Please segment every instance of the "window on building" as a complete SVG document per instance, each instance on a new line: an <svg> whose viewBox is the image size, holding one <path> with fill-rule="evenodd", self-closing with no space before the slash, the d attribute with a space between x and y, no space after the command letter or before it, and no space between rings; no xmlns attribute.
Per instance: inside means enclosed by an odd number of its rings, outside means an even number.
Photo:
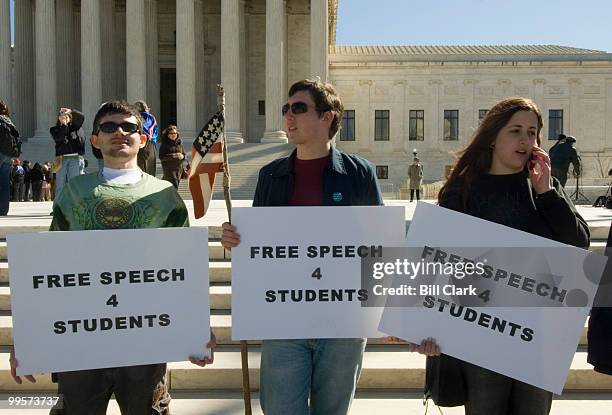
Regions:
<svg viewBox="0 0 612 415"><path fill-rule="evenodd" d="M444 141L454 141L458 140L458 116L459 110L444 110Z"/></svg>
<svg viewBox="0 0 612 415"><path fill-rule="evenodd" d="M389 110L375 110L375 141L389 141Z"/></svg>
<svg viewBox="0 0 612 415"><path fill-rule="evenodd" d="M376 174L378 179L388 179L388 166L384 165L380 165L382 166L376 166Z"/></svg>
<svg viewBox="0 0 612 415"><path fill-rule="evenodd" d="M563 133L563 110L559 109L549 110L549 131L548 136L549 140L557 140L559 135Z"/></svg>
<svg viewBox="0 0 612 415"><path fill-rule="evenodd" d="M488 109L479 109L478 115L479 123L480 124L483 119L486 115L488 111Z"/></svg>
<svg viewBox="0 0 612 415"><path fill-rule="evenodd" d="M259 100L258 103L258 115L265 115L265 100Z"/></svg>
<svg viewBox="0 0 612 415"><path fill-rule="evenodd" d="M340 134L340 141L355 141L355 110L345 110L343 114L342 119Z"/></svg>
<svg viewBox="0 0 612 415"><path fill-rule="evenodd" d="M424 141L424 110L409 110L409 141Z"/></svg>

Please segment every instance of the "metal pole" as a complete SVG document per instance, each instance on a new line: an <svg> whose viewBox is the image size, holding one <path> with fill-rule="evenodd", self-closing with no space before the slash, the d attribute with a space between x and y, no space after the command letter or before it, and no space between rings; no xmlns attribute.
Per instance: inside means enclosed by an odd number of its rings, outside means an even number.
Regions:
<svg viewBox="0 0 612 415"><path fill-rule="evenodd" d="M251 415L252 413L250 390L249 368L248 363L248 346L247 341L240 341L241 357L243 384L243 397L246 415ZM227 148L227 142L224 134L222 145L222 150L224 167L223 172L223 183L224 197L228 215L228 221L230 224L232 220L231 213L232 208L231 193L231 177L229 168L229 164ZM218 110L223 113L225 108L225 96L223 87L221 85L217 85L217 98Z"/></svg>

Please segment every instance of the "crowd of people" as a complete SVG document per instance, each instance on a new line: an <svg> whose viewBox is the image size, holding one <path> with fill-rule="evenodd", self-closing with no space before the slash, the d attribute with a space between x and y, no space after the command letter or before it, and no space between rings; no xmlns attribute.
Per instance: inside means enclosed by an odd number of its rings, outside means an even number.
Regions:
<svg viewBox="0 0 612 415"><path fill-rule="evenodd" d="M20 160L21 152L21 142L19 131L10 118L9 108L4 101L0 101L0 216L7 215L10 202L39 201L53 201L68 181L73 178L85 174L89 163L85 156L85 134L84 129L85 117L79 110L63 107L59 109L56 122L49 130L50 136L54 141L55 156L52 162L36 162L32 164L30 160ZM159 130L156 119L145 102L141 100L133 104L144 120L142 129L147 139L144 147L139 150L137 160L138 168L155 177L158 153L163 172L163 179L171 183L177 190L181 179L186 177L189 166L184 168L185 152L178 127L172 124L165 127L158 141ZM102 170L104 165L102 152L92 144L91 149L96 160L98 170Z"/></svg>
<svg viewBox="0 0 612 415"><path fill-rule="evenodd" d="M178 186L185 154L177 127L173 124L164 129L157 149L157 125L143 102L135 106L112 100L101 106L93 121L92 147L98 151L101 168L97 173L82 175L81 159L83 152L82 119L78 112L62 108L52 132L61 165L55 174L62 174L62 192L56 191L51 231L109 229L108 223L94 215L75 214L75 205L91 213L99 203L116 198L127 201L130 206L153 205L151 217L115 215L111 228L189 227L186 205L174 189ZM531 99L514 97L501 100L489 110L464 150L460 152L455 168L437 197L440 206L566 244L588 249L590 242L589 227L552 173L551 158L541 146L542 114ZM289 141L297 146L290 156L273 161L261 169L253 201L255 207L282 206L377 206L384 204L373 164L361 157L343 152L332 145L332 137L339 131L343 110L342 101L332 85L304 79L292 85L282 111ZM347 415L361 372L366 339L326 338L294 340L264 340L262 344L260 379L260 401L266 415L305 414ZM169 395L165 378L166 364L159 364L56 373L66 413L103 413L113 392L123 413L168 413ZM551 411L552 393L459 359L453 359L464 394L460 399L466 414L547 415ZM606 323L601 317L590 322L589 359L601 373L612 374ZM222 246L229 250L241 245L240 229L227 222L222 224ZM443 352L432 337L406 347L434 359ZM423 171L419 158L415 158L410 168L411 186L418 200ZM154 154L159 151L165 182L154 178ZM16 375L17 360L11 351L10 364L14 380L21 384L22 378ZM213 356L202 359L191 358L192 363L202 366L213 364ZM405 343L400 338L388 337L388 341ZM213 334L208 348L217 347ZM0 162L0 171L5 171L4 157ZM467 347L480 347L464 339Z"/></svg>

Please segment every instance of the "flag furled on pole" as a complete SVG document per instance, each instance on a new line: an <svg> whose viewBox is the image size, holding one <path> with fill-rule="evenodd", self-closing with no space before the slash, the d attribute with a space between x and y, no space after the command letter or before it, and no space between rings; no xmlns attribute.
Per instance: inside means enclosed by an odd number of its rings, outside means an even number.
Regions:
<svg viewBox="0 0 612 415"><path fill-rule="evenodd" d="M192 146L192 157L191 166L189 174L189 187L193 200L195 218L199 218L205 215L207 211L211 201L215 178L215 174L224 170L223 150L224 134L224 119L223 114L220 110L207 123L198 135Z"/></svg>

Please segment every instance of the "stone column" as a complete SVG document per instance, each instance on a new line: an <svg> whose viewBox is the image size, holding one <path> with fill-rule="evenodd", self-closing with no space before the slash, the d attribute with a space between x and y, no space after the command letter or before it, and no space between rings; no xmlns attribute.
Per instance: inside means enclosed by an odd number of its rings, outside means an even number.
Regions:
<svg viewBox="0 0 612 415"><path fill-rule="evenodd" d="M147 74L146 39L145 0L130 0L126 2L126 52L127 100L132 103L137 100L146 100L147 86Z"/></svg>
<svg viewBox="0 0 612 415"><path fill-rule="evenodd" d="M283 127L284 121L281 113L281 109L287 92L286 89L286 17L285 4L284 0L266 0L266 62L265 66L266 76L266 80L265 84L266 90L266 116L266 128L261 142L287 142L287 137Z"/></svg>
<svg viewBox="0 0 612 415"><path fill-rule="evenodd" d="M78 109L82 108L81 98L77 96L76 86L78 77L77 73L79 70L79 62L75 58L75 51L79 44L74 32L74 6L72 0L55 0L56 20L56 51L57 73L57 102L59 106ZM89 26L85 26L85 31L89 30Z"/></svg>
<svg viewBox="0 0 612 415"><path fill-rule="evenodd" d="M36 127L35 136L42 138L49 138L49 128L54 125L57 119L57 90L56 51L56 37L55 1L51 0L36 0L35 5L35 30L36 100Z"/></svg>
<svg viewBox="0 0 612 415"><path fill-rule="evenodd" d="M118 64L120 60L117 55L117 51L116 44L118 35L116 33L115 26L117 23L115 20L115 1L99 0L100 2L100 44L105 46L100 49L101 61L105 63L104 68L101 72L101 94L100 103L113 99L126 96L119 92L118 83L118 78L124 76L126 72L123 66ZM107 64L112 61L112 65ZM124 58L124 54L120 55Z"/></svg>
<svg viewBox="0 0 612 415"><path fill-rule="evenodd" d="M311 0L310 21L310 77L319 77L325 83L328 78L328 67L329 69L328 56L329 33L328 24L328 0Z"/></svg>
<svg viewBox="0 0 612 415"><path fill-rule="evenodd" d="M196 88L195 75L196 67L195 62L196 58L195 53L195 5L194 0L177 0L176 29L176 63L177 85L177 122L183 138L186 148L190 146L197 134L196 129Z"/></svg>
<svg viewBox="0 0 612 415"><path fill-rule="evenodd" d="M432 134L431 140L428 140L427 133L428 133L427 124L425 126L425 141L429 143L431 148L439 148L444 142L444 136L443 123L439 122L443 119L443 111L439 107L439 100L440 88L442 81L438 79L428 80L430 87L430 108L429 113L429 117L426 111L425 115L426 123L429 118L430 126L429 132ZM442 129L440 127L442 123Z"/></svg>
<svg viewBox="0 0 612 415"><path fill-rule="evenodd" d="M241 18L240 16L243 12L244 4L242 0L225 0L221 2L221 83L225 91L225 133L228 142L243 143L243 127L241 121L241 54L242 56L240 37L241 30L240 26Z"/></svg>
<svg viewBox="0 0 612 415"><path fill-rule="evenodd" d="M34 137L36 116L35 111L35 83L34 60L34 40L33 9L31 0L14 2L14 12L15 26L14 33L15 39L14 60L15 58L14 87L14 101L15 103L11 109L12 118L19 130L22 137Z"/></svg>
<svg viewBox="0 0 612 415"><path fill-rule="evenodd" d="M564 115L564 131L568 131L567 135L580 137L584 134L579 121L582 115L581 95L580 87L582 83L581 78L571 78L568 80L569 88L569 106L568 110L569 114Z"/></svg>
<svg viewBox="0 0 612 415"><path fill-rule="evenodd" d="M0 99L5 101L10 109L14 103L12 96L12 76L11 53L11 36L10 13L10 0L0 0Z"/></svg>
<svg viewBox="0 0 612 415"><path fill-rule="evenodd" d="M101 13L100 0L81 0L81 76L82 84L81 88L82 98L82 107L86 122L84 128L87 132L91 132L93 118L102 101L102 59L101 55L102 51L101 42Z"/></svg>
<svg viewBox="0 0 612 415"><path fill-rule="evenodd" d="M157 5L157 0L146 0L146 5L145 9L146 17L146 38L147 50L146 77L147 87L146 91L147 102L153 114L158 118L160 115L160 77L158 51L158 28Z"/></svg>

